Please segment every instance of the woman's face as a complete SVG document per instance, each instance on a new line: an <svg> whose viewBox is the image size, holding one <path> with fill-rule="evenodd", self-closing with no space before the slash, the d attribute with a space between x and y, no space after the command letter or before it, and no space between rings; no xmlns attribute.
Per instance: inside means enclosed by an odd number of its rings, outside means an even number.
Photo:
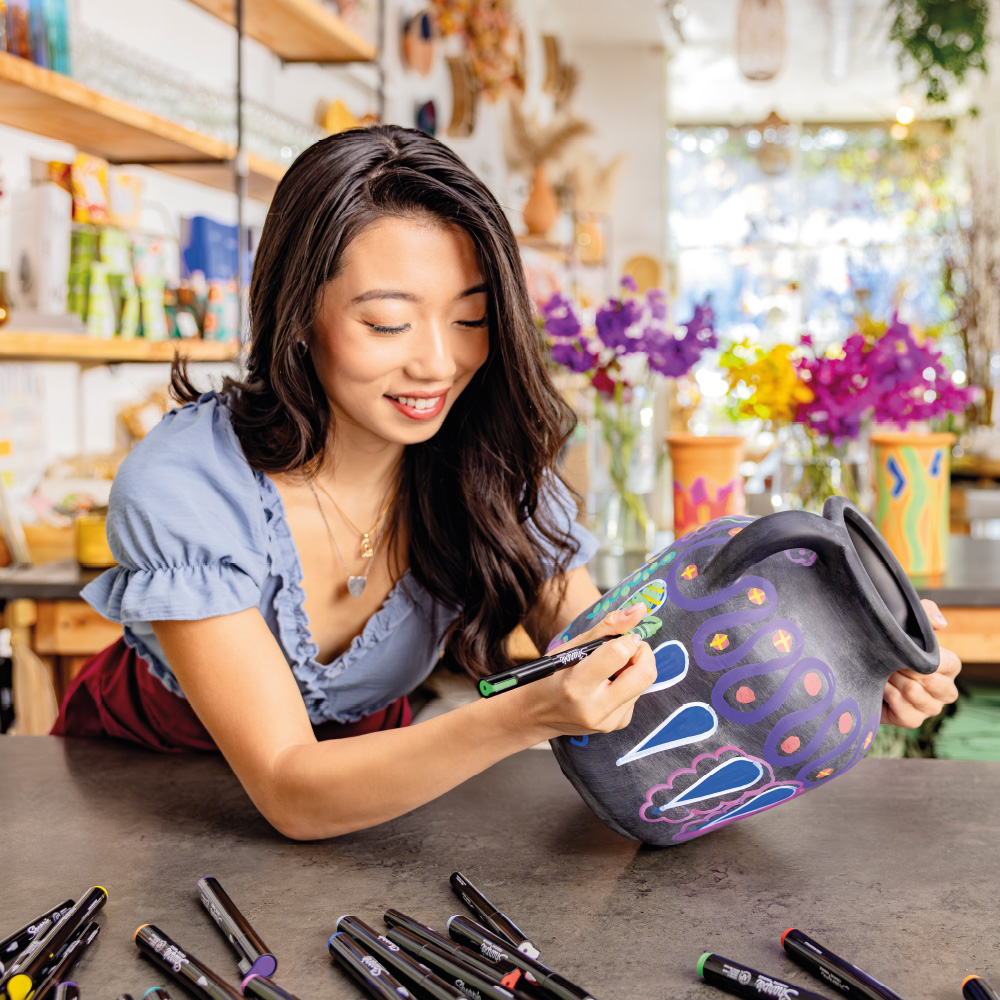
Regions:
<svg viewBox="0 0 1000 1000"><path fill-rule="evenodd" d="M405 445L427 440L437 432L460 394L488 355L487 295L474 244L466 232L430 219L388 218L371 225L355 239L345 253L341 273L324 287L310 347L315 368L333 411L339 437L349 427L382 441Z"/></svg>

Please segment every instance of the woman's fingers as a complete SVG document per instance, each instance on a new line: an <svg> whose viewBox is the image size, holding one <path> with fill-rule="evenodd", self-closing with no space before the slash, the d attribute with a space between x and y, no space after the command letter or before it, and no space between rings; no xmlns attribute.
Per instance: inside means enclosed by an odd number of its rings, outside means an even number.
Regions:
<svg viewBox="0 0 1000 1000"><path fill-rule="evenodd" d="M608 614L589 630L575 637L567 643L554 648L551 652L556 652L577 646L596 638L600 638L609 635L619 635L638 624L647 612L647 607L640 602L619 609Z"/></svg>
<svg viewBox="0 0 1000 1000"><path fill-rule="evenodd" d="M947 626L947 622L938 605L933 601L929 599L922 599L921 602L930 619L935 630L943 629Z"/></svg>

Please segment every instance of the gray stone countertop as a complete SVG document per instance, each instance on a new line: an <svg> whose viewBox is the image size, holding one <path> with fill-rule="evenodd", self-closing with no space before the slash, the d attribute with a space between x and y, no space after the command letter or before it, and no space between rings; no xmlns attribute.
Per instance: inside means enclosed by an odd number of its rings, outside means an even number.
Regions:
<svg viewBox="0 0 1000 1000"><path fill-rule="evenodd" d="M449 874L459 869L531 936L549 965L603 1000L711 1000L722 995L698 980L694 970L701 952L712 951L823 994L828 991L785 957L778 940L787 927L796 926L910 999L960 1000L960 981L973 972L1000 983L997 886L1000 882L1000 764L927 760L873 760L798 800L675 848L652 848L624 839L603 826L586 808L547 751L530 751L511 757L425 807L372 829L323 842L297 843L282 839L258 814L221 757L158 755L110 743L42 737L0 737L0 868L3 880L1 938L46 909L99 883L110 891L101 934L73 971L84 1000L108 1000L164 983L174 1000L191 996L140 956L131 939L139 924L154 923L235 986L239 980L231 951L197 900L196 880L214 874L279 959L276 980L303 1000L361 997L361 991L331 963L325 944L339 916L351 912L379 928L384 910L393 906L443 931L448 916L464 910L449 888Z"/></svg>

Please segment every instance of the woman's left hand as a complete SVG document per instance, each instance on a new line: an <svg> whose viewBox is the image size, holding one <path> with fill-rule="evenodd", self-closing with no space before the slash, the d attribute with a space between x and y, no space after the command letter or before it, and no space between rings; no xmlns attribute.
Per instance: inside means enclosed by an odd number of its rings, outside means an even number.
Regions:
<svg viewBox="0 0 1000 1000"><path fill-rule="evenodd" d="M882 723L908 728L916 728L926 719L938 715L946 705L955 702L959 694L954 681L961 669L961 662L954 652L941 646L940 651L940 665L935 673L923 674L907 669L900 670L890 676L883 695ZM939 608L934 602L924 599L922 603L936 631L944 629L947 623Z"/></svg>

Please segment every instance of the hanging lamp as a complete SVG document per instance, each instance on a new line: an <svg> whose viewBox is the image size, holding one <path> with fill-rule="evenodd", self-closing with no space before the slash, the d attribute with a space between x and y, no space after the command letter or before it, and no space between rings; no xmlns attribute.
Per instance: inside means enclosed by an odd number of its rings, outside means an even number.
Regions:
<svg viewBox="0 0 1000 1000"><path fill-rule="evenodd" d="M741 0L738 13L736 46L738 67L745 78L755 81L764 81L774 78L782 68L786 47L785 10L783 0Z"/></svg>

